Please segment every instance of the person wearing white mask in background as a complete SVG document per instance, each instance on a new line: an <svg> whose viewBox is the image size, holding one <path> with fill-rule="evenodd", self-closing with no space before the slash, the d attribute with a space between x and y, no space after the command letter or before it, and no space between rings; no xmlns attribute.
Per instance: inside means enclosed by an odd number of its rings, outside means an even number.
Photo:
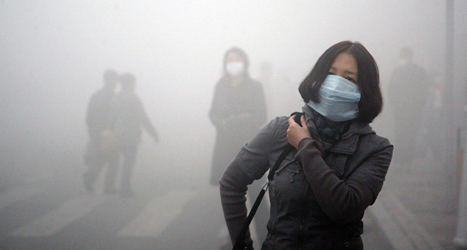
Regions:
<svg viewBox="0 0 467 250"><path fill-rule="evenodd" d="M279 164L269 185L269 195L271 203L270 218L267 225L268 235L262 246L262 250L275 249L347 249L362 250L363 216L367 207L373 204L382 188L392 157L393 147L387 139L377 135L369 125L382 109L383 101L380 88L378 67L374 59L362 44L357 42L343 41L332 46L323 53L309 74L298 87L304 103L299 125L295 120L295 115L278 117L262 128L260 132L247 144L243 147L225 171L220 181L220 192L224 215L232 241L234 245L246 219L245 193L249 185L262 176L274 165L285 148L291 145L293 148ZM242 249L254 249L252 240L248 233L242 243Z"/></svg>
<svg viewBox="0 0 467 250"><path fill-rule="evenodd" d="M215 127L217 131L211 166L210 184L217 187L219 186L219 181L224 171L240 149L254 137L254 136L265 123L267 118L266 105L263 88L261 83L251 78L248 71L249 65L249 60L247 55L241 48L234 47L225 52L223 63L223 75L217 83L215 89L214 95L209 115L210 120ZM267 233L266 228L266 224L268 217L268 209L266 205L262 205L259 209L258 215L263 213L264 219L259 216L254 220L261 225L257 225L259 239L264 240ZM258 182L258 187L252 187L249 193L252 197L258 194L262 184Z"/></svg>

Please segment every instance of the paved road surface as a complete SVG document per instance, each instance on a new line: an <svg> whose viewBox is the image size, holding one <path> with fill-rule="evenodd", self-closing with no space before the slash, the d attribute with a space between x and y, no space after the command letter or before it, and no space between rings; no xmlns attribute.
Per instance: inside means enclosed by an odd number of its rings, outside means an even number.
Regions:
<svg viewBox="0 0 467 250"><path fill-rule="evenodd" d="M111 196L100 193L99 189L93 194L87 194L82 187L80 176L76 174L48 174L9 188L0 194L0 249L110 249L114 250L137 249L219 249L228 243L227 232L220 210L219 196L216 188L205 185L190 185L174 180L170 182L161 180L156 184L145 176L135 177L137 196L123 199L115 195ZM392 249L387 239L371 214L365 217L366 230L364 237L367 249Z"/></svg>

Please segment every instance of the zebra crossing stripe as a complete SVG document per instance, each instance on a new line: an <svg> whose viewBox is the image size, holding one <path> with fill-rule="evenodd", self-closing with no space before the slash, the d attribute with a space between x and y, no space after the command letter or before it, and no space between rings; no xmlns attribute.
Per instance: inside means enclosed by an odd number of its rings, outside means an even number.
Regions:
<svg viewBox="0 0 467 250"><path fill-rule="evenodd" d="M24 226L19 228L11 233L12 236L31 237L45 237L52 236L66 226L92 210L99 205L108 201L111 197L100 195L83 195L70 200L63 204L57 209Z"/></svg>
<svg viewBox="0 0 467 250"><path fill-rule="evenodd" d="M41 191L42 190L29 187L21 187L19 188L11 189L0 195L0 209L2 209L18 201L25 200L41 192Z"/></svg>
<svg viewBox="0 0 467 250"><path fill-rule="evenodd" d="M130 237L154 237L160 235L170 223L174 219L182 212L183 205L191 200L196 192L188 190L176 190L168 193L167 195L151 200L148 204L138 216L137 218L119 232L117 236Z"/></svg>

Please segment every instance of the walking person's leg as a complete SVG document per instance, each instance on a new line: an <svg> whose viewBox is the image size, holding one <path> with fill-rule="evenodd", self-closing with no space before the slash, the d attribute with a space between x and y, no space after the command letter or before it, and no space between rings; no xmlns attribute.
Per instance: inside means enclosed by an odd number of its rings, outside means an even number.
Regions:
<svg viewBox="0 0 467 250"><path fill-rule="evenodd" d="M90 193L94 191L94 186L97 179L99 175L101 170L105 164L107 160L105 156L100 148L99 142L94 140L90 140L87 145L84 157L84 163L87 168L83 175L83 180L85 189Z"/></svg>
<svg viewBox="0 0 467 250"><path fill-rule="evenodd" d="M115 188L117 175L118 174L119 162L120 154L118 150L108 154L108 162L107 160L108 165L106 175L104 186L104 193L109 194L115 194L116 192L116 186Z"/></svg>
<svg viewBox="0 0 467 250"><path fill-rule="evenodd" d="M131 180L133 172L133 170L136 160L138 146L136 145L133 145L129 146L125 146L122 151L123 159L122 171L121 188L121 195L126 197L130 196L134 196L134 193L131 187Z"/></svg>

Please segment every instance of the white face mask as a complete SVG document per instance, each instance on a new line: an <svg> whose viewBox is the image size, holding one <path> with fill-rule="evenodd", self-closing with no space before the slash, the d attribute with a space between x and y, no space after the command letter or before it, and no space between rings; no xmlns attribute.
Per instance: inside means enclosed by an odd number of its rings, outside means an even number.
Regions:
<svg viewBox="0 0 467 250"><path fill-rule="evenodd" d="M347 121L356 118L359 111L358 106L361 96L357 85L342 77L335 75L328 75L322 84L320 90L319 98L320 102L315 104L311 99L308 103L309 106L322 115L332 121Z"/></svg>
<svg viewBox="0 0 467 250"><path fill-rule="evenodd" d="M241 62L231 62L226 64L226 70L229 75L234 76L234 77L239 75L244 72L244 64Z"/></svg>

